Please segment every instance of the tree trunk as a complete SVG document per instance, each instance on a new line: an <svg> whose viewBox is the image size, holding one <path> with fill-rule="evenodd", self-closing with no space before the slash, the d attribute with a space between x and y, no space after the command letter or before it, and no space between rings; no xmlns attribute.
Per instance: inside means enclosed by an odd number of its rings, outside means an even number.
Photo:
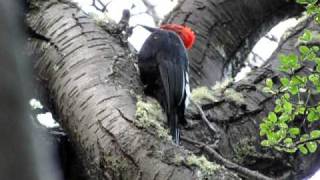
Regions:
<svg viewBox="0 0 320 180"><path fill-rule="evenodd" d="M226 95L227 89L219 92L216 103L207 103L202 106L210 116L210 125L216 125L221 138L220 143L215 147L209 145L215 142L217 135L211 132L203 121L192 120L193 127L183 130L183 146L176 146L170 141L161 139L147 129L139 128L135 125L136 96L142 94L142 89L136 69L133 62L135 59L131 56L126 47L120 45L119 40L115 38L99 27L72 3L59 0L39 1L33 0L27 18L27 22L31 32L29 47L35 56L33 61L35 72L41 83L48 91L48 103L53 105L52 109L67 132L81 154L91 179L196 179L200 178L200 169L187 163L191 153L204 154L213 162L221 163L221 167L216 164L214 174L208 179L238 179L242 177L250 179L270 179L265 176L254 171L235 165L233 161L276 178L294 169L287 161L282 154L263 149L259 146L258 125L261 119L272 106L271 98L259 91L264 78L277 75L273 71L263 68L256 70L245 80L230 86L228 90L234 89L242 94L244 100L240 103ZM260 24L268 19L268 15L285 5L285 1L260 1L267 3L258 12L263 14L244 26L254 24L254 28L245 28L234 38L232 33L224 35L236 40L241 39L234 48L226 36L218 45L209 41L201 46L202 37L198 38L197 47L190 56L195 57L196 51L205 53L206 62L210 64L208 58L215 58L213 54L209 55L211 50L218 54L225 51L226 57L232 58L243 44ZM211 78L194 77L194 80L199 79L202 83L209 84L217 79ZM188 9L208 9L204 6L199 7L197 3L189 4ZM255 3L247 7L247 12L252 12L261 5ZM228 7L223 3L211 3L211 8ZM243 24L231 24L229 31L236 29L243 27ZM213 26L207 37L222 30ZM192 113L192 118L199 119L199 114ZM311 166L304 166L303 170L307 169ZM241 3L237 5L247 4L247 1ZM177 158L181 159L180 163L176 162ZM185 2L181 7L188 6ZM216 11L222 14L226 11ZM220 46L224 48L217 51ZM227 52L226 47L231 47ZM214 65L204 64L209 67ZM279 6L277 2L283 2Z"/></svg>
<svg viewBox="0 0 320 180"><path fill-rule="evenodd" d="M78 8L71 3L52 0L47 2L35 1L27 17L28 26L33 30L33 37L30 41L30 47L36 57L33 62L35 71L42 84L48 89L51 102L60 122L69 134L74 143L84 156L84 163L88 169L91 179L196 179L198 169L192 169L185 166L176 166L173 162L174 156L181 154L181 157L185 157L187 152L168 141L164 142L150 134L136 127L133 123L135 116L135 94L141 94L141 87L135 67L125 48L121 47L118 41L96 25L94 21L90 19ZM222 173L227 175L231 173Z"/></svg>
<svg viewBox="0 0 320 180"><path fill-rule="evenodd" d="M190 70L191 74L190 78L192 86L205 85L211 86L224 78L236 75L244 64L244 61L251 50L255 43L277 23L283 19L297 14L302 11L301 7L296 5L295 1L287 0L206 0L202 1L196 0L182 0L177 8L170 14L166 17L165 22L172 22L186 24L196 31L197 38L195 46L191 50L189 54L190 60Z"/></svg>

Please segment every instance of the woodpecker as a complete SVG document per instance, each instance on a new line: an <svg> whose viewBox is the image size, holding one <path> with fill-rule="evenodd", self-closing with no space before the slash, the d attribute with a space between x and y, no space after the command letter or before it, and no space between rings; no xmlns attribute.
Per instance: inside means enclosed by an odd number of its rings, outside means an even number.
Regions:
<svg viewBox="0 0 320 180"><path fill-rule="evenodd" d="M189 100L188 95L190 94L189 81L189 63L186 49L190 49L194 43L195 39L195 34L190 28L182 25L174 24L166 24L157 28L153 28L141 25L141 26L151 32L151 35L147 38L138 54L138 64L140 72L141 80L145 86L145 93L156 98L160 103L166 113L169 127L173 140L176 144L179 144L180 134L179 124L186 124L184 113Z"/></svg>

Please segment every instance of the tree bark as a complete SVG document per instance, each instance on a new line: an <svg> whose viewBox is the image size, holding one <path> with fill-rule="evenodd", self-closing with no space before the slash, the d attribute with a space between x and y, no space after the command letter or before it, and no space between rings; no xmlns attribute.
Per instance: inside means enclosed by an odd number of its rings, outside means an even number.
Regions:
<svg viewBox="0 0 320 180"><path fill-rule="evenodd" d="M141 94L141 86L138 80L138 75L134 65L125 48L121 47L118 41L96 25L94 21L90 19L77 7L70 3L52 0L46 2L34 1L27 17L27 22L32 31L32 38L30 42L30 47L36 57L33 62L35 71L42 84L48 89L49 99L54 111L59 117L59 121L68 133L83 155L83 160L89 172L90 179L195 179L198 175L198 169L185 166L177 166L173 162L176 155L186 157L188 152L168 141L164 142L143 130L136 127L133 123L135 116L135 94ZM221 172L222 175L229 176L233 172Z"/></svg>
<svg viewBox="0 0 320 180"><path fill-rule="evenodd" d="M189 26L196 31L197 38L195 45L190 51L189 55L190 59L190 80L193 87L200 85L205 85L210 86L215 84L215 82L231 76L234 77L244 65L244 61L251 50L255 43L277 23L286 18L299 14L303 9L296 5L295 1L287 0L237 0L206 0L202 1L196 0L181 0L179 6L170 14L166 17L165 22L171 22L185 24Z"/></svg>
<svg viewBox="0 0 320 180"><path fill-rule="evenodd" d="M215 147L211 146L218 137L207 128L208 123L197 120L191 120L193 127L182 130L183 140L183 146L176 146L170 141L162 140L146 129L142 129L135 126L136 96L142 94L142 88L132 57L126 47L121 46L118 40L99 27L77 7L71 3L59 0L41 1L33 0L27 18L27 23L32 32L29 46L35 57L33 62L36 75L48 92L48 103L53 105L52 109L62 125L68 133L74 144L83 156L83 160L91 179L199 179L199 168L188 165L185 161L191 153L206 155L211 161L222 164L209 179L237 179L241 177L251 179L270 179L252 170L257 170L271 177L277 177L286 175L294 169L290 163L295 161L290 158L285 159L283 154L263 149L259 146L258 125L261 119L272 107L271 98L260 91L263 80L267 77L274 77L277 73L265 67L257 70L250 74L247 79L227 87L242 94L244 100L240 103L226 95L226 88L217 95L217 102L202 104L202 108L209 114L210 125L218 127L221 141ZM215 51L219 45L212 44L208 47L200 47L201 38L198 42L198 53L211 50ZM271 1L264 6L269 13L281 6L271 6L279 1ZM194 80L199 79L202 83L207 84L218 79L194 77ZM229 58L244 44L238 41L238 47L227 53ZM189 9L203 9L196 4L189 4ZM252 33L257 29L245 28L243 34ZM228 47L230 41L221 41L220 46ZM179 164L175 163L175 157L180 157L184 160ZM190 116L195 119L201 119L198 113L194 113ZM244 165L251 170L238 166L234 162ZM301 169L306 170L310 168L309 164ZM213 28L212 33L216 33L217 29ZM213 55L204 55L213 59ZM260 18L268 19L263 14ZM263 22L257 20L256 25ZM233 24L232 27L243 26ZM195 56L196 52L192 52L191 56Z"/></svg>

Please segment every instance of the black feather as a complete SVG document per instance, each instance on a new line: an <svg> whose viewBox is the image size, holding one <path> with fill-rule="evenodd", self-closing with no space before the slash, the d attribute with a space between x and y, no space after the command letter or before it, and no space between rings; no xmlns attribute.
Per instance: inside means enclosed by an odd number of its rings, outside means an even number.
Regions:
<svg viewBox="0 0 320 180"><path fill-rule="evenodd" d="M170 132L175 143L179 144L179 139L180 135L179 124L186 122L184 117L186 93L186 73L188 73L188 58L182 41L176 33L169 31L156 29L152 28L153 32L146 41L139 53L138 59L138 63L141 74L141 80L147 87L149 94L157 98L167 114L168 124L170 128Z"/></svg>

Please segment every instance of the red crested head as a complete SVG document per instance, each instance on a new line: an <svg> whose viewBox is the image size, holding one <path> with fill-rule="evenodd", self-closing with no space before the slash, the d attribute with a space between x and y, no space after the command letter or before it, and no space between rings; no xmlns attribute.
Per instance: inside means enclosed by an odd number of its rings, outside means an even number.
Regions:
<svg viewBox="0 0 320 180"><path fill-rule="evenodd" d="M176 32L180 37L184 43L185 47L188 49L190 49L193 45L195 41L195 33L189 27L181 25L175 24L165 24L160 26L161 29L170 30Z"/></svg>

